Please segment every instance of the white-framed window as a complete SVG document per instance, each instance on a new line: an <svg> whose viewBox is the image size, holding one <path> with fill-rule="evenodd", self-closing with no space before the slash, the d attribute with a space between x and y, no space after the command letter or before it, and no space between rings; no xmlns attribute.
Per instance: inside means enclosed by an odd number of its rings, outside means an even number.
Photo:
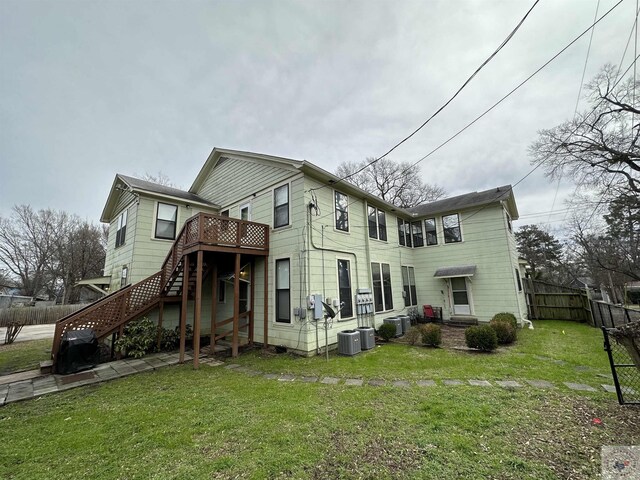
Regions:
<svg viewBox="0 0 640 480"><path fill-rule="evenodd" d="M387 241L386 218L386 214L384 211L372 206L368 206L368 223L369 237L371 238L378 239L383 241Z"/></svg>
<svg viewBox="0 0 640 480"><path fill-rule="evenodd" d="M165 239L174 240L176 235L177 215L178 209L177 205L172 205L159 202L157 204L156 221L154 237L160 239Z"/></svg>
<svg viewBox="0 0 640 480"><path fill-rule="evenodd" d="M393 299L391 282L390 265L376 262L371 262L372 275L372 279L374 298L374 308L376 312L380 312L394 309L393 308Z"/></svg>
<svg viewBox="0 0 640 480"><path fill-rule="evenodd" d="M455 213L456 214L447 215L442 217L443 228L444 238L445 243L454 243L461 242L462 238L459 214Z"/></svg>
<svg viewBox="0 0 640 480"><path fill-rule="evenodd" d="M338 191L334 191L335 207L335 228L341 231L348 232L349 230L348 208L349 196Z"/></svg>
<svg viewBox="0 0 640 480"><path fill-rule="evenodd" d="M424 240L422 226L422 222L418 221L411 223L411 234L413 247L420 247L424 246Z"/></svg>
<svg viewBox="0 0 640 480"><path fill-rule="evenodd" d="M117 248L125 243L128 209L124 209L118 218L117 223L115 246Z"/></svg>
<svg viewBox="0 0 640 480"><path fill-rule="evenodd" d="M408 266L401 266L402 272L404 300L405 307L413 306L417 306L417 297L415 277L414 267Z"/></svg>
<svg viewBox="0 0 640 480"><path fill-rule="evenodd" d="M286 184L274 189L273 193L274 201L274 228L283 227L289 225L289 184Z"/></svg>
<svg viewBox="0 0 640 480"><path fill-rule="evenodd" d="M240 219L246 221L250 221L251 216L251 212L250 205L248 202L247 204L241 205L240 208Z"/></svg>
<svg viewBox="0 0 640 480"><path fill-rule="evenodd" d="M512 221L511 217L507 211L505 209L505 213L508 230L511 234L513 232Z"/></svg>
<svg viewBox="0 0 640 480"><path fill-rule="evenodd" d="M123 265L121 270L120 287L121 288L125 287L127 286L128 278L128 267L127 265Z"/></svg>
<svg viewBox="0 0 640 480"><path fill-rule="evenodd" d="M342 259L338 259L337 262L339 299L342 306L340 313L340 318L345 319L353 317L353 303L351 283L351 279L350 264L349 260Z"/></svg>
<svg viewBox="0 0 640 480"><path fill-rule="evenodd" d="M438 244L436 220L435 218L424 219L425 235L425 243L427 246L436 245Z"/></svg>
<svg viewBox="0 0 640 480"><path fill-rule="evenodd" d="M275 275L276 279L275 283L276 291L276 322L281 323L291 323L290 281L290 258L284 258L282 259L277 259L275 263Z"/></svg>
<svg viewBox="0 0 640 480"><path fill-rule="evenodd" d="M518 291L521 292L522 290L522 283L519 270L518 268L514 268L517 282Z"/></svg>
<svg viewBox="0 0 640 480"><path fill-rule="evenodd" d="M397 218L398 231L399 245L403 246L412 247L411 223L400 218Z"/></svg>

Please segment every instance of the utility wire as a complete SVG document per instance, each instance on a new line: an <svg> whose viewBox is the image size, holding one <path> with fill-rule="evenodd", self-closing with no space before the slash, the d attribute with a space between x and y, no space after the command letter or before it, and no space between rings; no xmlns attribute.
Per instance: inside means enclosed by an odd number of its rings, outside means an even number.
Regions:
<svg viewBox="0 0 640 480"><path fill-rule="evenodd" d="M396 149L411 138L423 128L455 99L459 94L471 81L500 51L510 41L540 0L536 0L516 26L502 42L492 54L487 58L459 88L449 100L448 100L428 118L422 124L406 137L396 144L386 152L373 160L354 172L347 175L337 180L334 185L350 178L376 163ZM319 189L324 187L311 188L310 191Z"/></svg>

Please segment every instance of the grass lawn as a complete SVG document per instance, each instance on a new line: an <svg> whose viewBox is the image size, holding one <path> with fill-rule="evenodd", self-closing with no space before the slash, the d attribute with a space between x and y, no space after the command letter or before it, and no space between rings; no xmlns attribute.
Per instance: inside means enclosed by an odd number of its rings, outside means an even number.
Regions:
<svg viewBox="0 0 640 480"><path fill-rule="evenodd" d="M52 339L45 339L41 340L33 340L21 342L17 342L7 345L0 345L0 375L4 375L23 370L39 368L39 362L50 359L52 343Z"/></svg>
<svg viewBox="0 0 640 480"><path fill-rule="evenodd" d="M437 386L422 388L363 387L281 382L205 365L196 371L186 364L0 407L0 428L4 444L0 452L0 479L68 479L312 478L541 479L592 479L599 473L600 445L640 444L640 408L618 406L613 395L602 392L580 395L561 388L547 392L529 387L514 391L499 388ZM431 362L447 359L446 352L392 344L354 358L334 357L327 365L322 358L298 359L285 355L263 356L256 353L240 356L240 362L258 370L370 378L505 378L505 372L513 372L512 378L562 379L570 376L563 370L592 376L606 367L606 355L600 349L599 331L578 325L538 324L533 332L523 332L520 345L495 355L473 355L455 352L459 365L452 360L439 367ZM508 359L525 362L538 354L550 359L536 361L540 370L529 370L522 374L508 365ZM604 356L604 361L576 351L582 342L593 355ZM577 365L590 367L588 372L574 370ZM565 329L565 334L555 332L555 325ZM565 366L554 363L553 359L568 362Z"/></svg>

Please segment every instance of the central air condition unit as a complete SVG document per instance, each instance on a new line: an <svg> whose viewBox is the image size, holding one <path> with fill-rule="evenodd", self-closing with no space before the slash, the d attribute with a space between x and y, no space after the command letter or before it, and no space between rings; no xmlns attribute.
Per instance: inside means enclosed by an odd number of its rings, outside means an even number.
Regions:
<svg viewBox="0 0 640 480"><path fill-rule="evenodd" d="M396 335L394 336L398 337L402 336L403 332L402 327L402 321L400 318L394 317L388 317L383 320L383 323L388 323L393 324L396 328Z"/></svg>
<svg viewBox="0 0 640 480"><path fill-rule="evenodd" d="M345 330L337 334L338 340L338 353L344 355L354 355L361 352L360 339L360 332L353 330Z"/></svg>
<svg viewBox="0 0 640 480"><path fill-rule="evenodd" d="M375 347L375 329L372 327L358 327L356 330L360 333L361 350L367 350L371 349Z"/></svg>
<svg viewBox="0 0 640 480"><path fill-rule="evenodd" d="M400 315L396 318L399 318L402 322L402 326L403 334L406 334L409 329L410 329L411 325L411 320L409 316L407 315Z"/></svg>

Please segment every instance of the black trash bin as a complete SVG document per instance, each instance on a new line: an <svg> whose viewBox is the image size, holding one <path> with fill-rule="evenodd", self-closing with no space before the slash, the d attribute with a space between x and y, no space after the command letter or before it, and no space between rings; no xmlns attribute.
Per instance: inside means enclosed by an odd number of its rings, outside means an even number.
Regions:
<svg viewBox="0 0 640 480"><path fill-rule="evenodd" d="M86 329L82 330L71 330L64 333L62 337L60 346L56 363L56 373L63 374L67 374L74 373L94 367L99 363L100 354L99 345L95 332L91 329Z"/></svg>

